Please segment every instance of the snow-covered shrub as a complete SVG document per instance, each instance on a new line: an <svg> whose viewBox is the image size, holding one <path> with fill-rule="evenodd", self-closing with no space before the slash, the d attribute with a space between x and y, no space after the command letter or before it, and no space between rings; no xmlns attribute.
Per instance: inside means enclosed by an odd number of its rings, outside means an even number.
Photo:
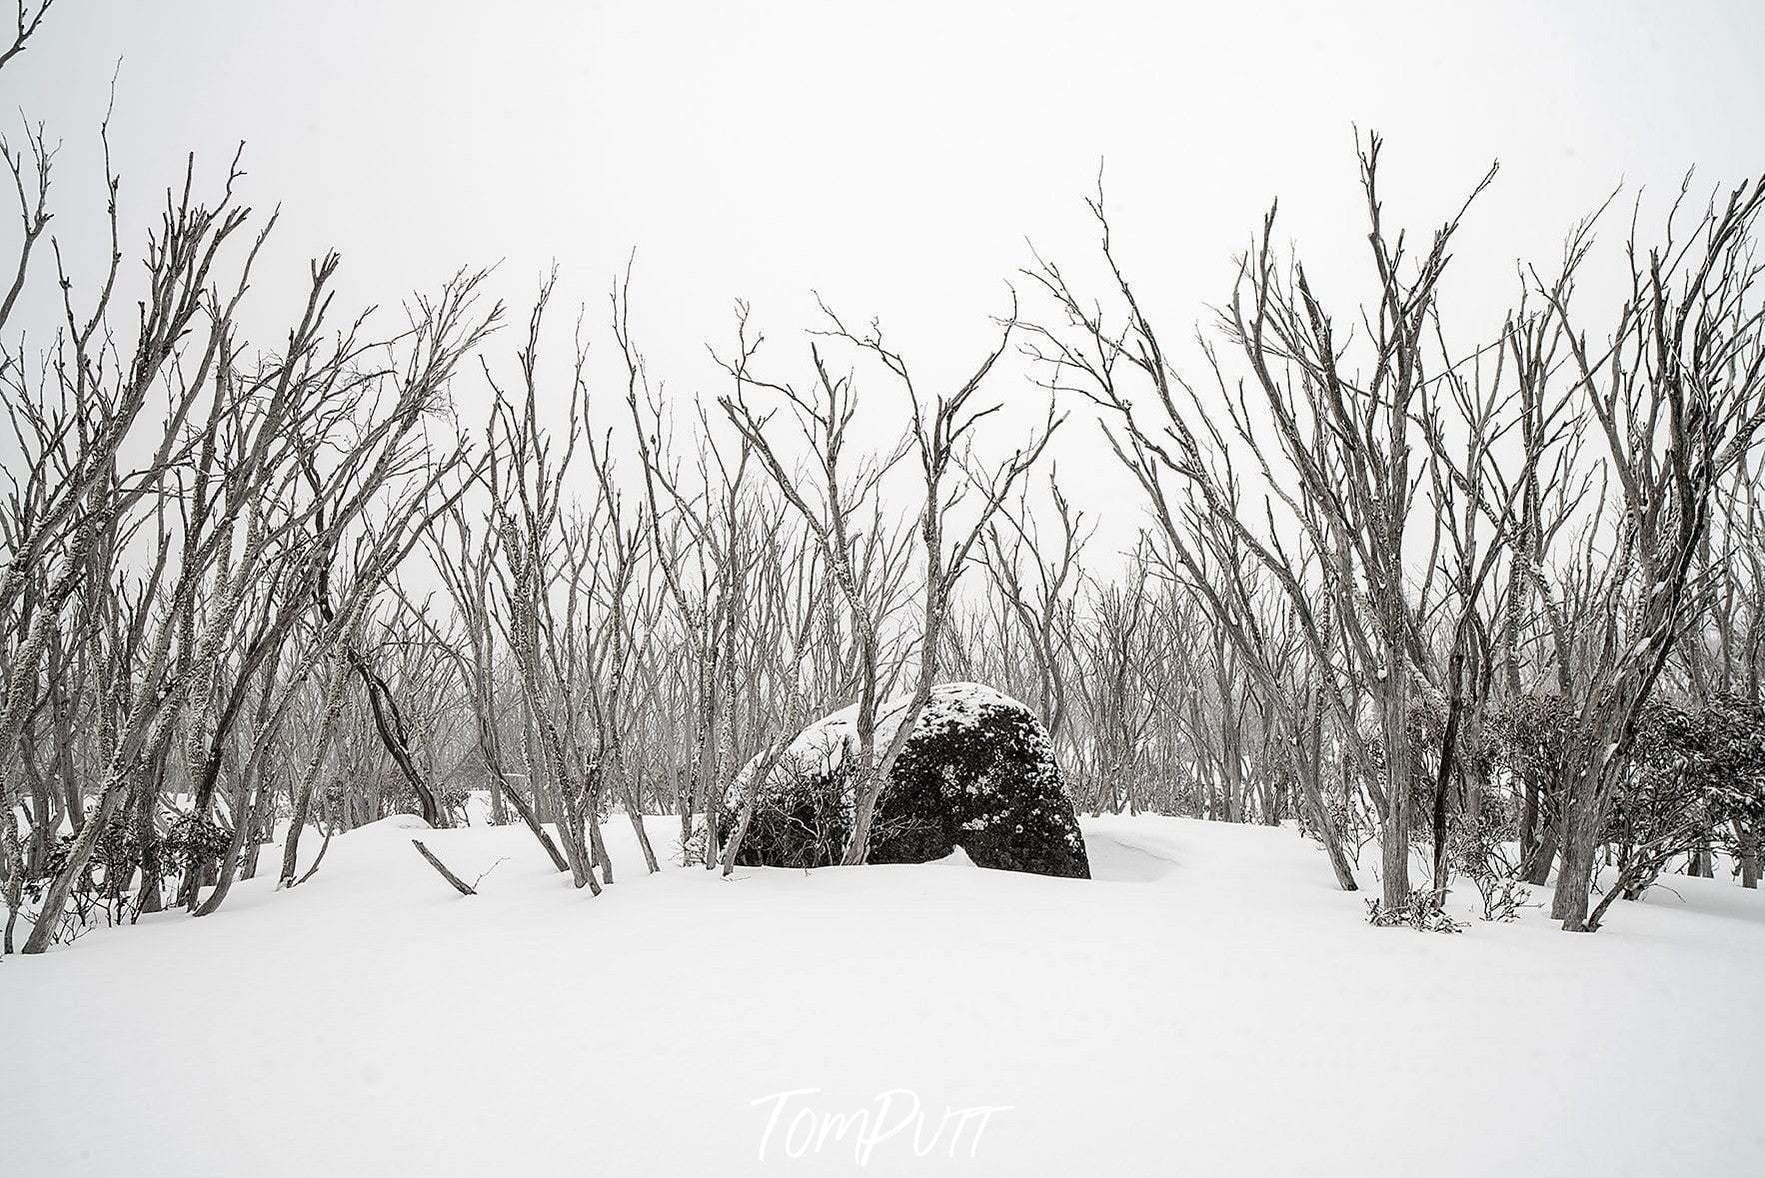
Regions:
<svg viewBox="0 0 1765 1178"><path fill-rule="evenodd" d="M1367 899L1368 923L1378 927L1409 927L1418 931L1448 933L1460 933L1467 926L1446 913L1432 889L1422 888L1411 892L1403 905L1395 909L1386 907L1379 897Z"/></svg>
<svg viewBox="0 0 1765 1178"><path fill-rule="evenodd" d="M1475 821L1463 816L1452 828L1449 847L1451 868L1459 875L1471 881L1479 896L1483 921L1512 922L1531 897L1518 876L1518 865L1508 856L1507 821L1498 813L1480 813Z"/></svg>
<svg viewBox="0 0 1765 1178"><path fill-rule="evenodd" d="M960 846L979 866L1071 877L1089 877L1086 848L1045 727L1024 705L978 683L949 683L934 687L893 769L873 822L869 862L916 863L944 857ZM838 863L850 831L856 794L857 710L849 707L811 726L794 741L758 791L756 809L737 861L749 865L812 867ZM886 745L910 702L904 697L879 708L877 745ZM750 766L732 782L725 802L730 824L743 805Z"/></svg>
<svg viewBox="0 0 1765 1178"><path fill-rule="evenodd" d="M676 841L676 859L683 866L703 866L705 862L706 841L704 824L695 821L688 836Z"/></svg>
<svg viewBox="0 0 1765 1178"><path fill-rule="evenodd" d="M1529 789L1546 806L1552 805L1568 756L1574 715L1559 694L1548 691L1526 691L1509 696L1493 709L1487 721L1484 741L1489 750L1491 769L1505 774L1518 793Z"/></svg>
<svg viewBox="0 0 1765 1178"><path fill-rule="evenodd" d="M51 944L68 944L101 921L113 925L134 921L141 903L136 887L136 872L146 866L135 817L123 809L111 812L100 830L92 853L68 894L66 908L52 933ZM62 835L34 867L23 883L22 895L29 908L40 904L52 880L65 868L75 836L71 831ZM88 808L86 822L96 821L94 809ZM161 879L165 869L161 863Z"/></svg>
<svg viewBox="0 0 1765 1178"><path fill-rule="evenodd" d="M1409 784L1412 841L1422 841L1431 837L1430 816L1434 810L1438 771L1444 754L1450 701L1438 688L1423 685L1409 700L1406 715L1412 762ZM1456 770L1453 779L1455 790L1461 791L1476 787L1472 783L1487 782L1497 757L1491 734L1461 715L1452 746ZM1359 732L1376 774L1376 783L1382 792L1386 787L1385 747L1377 725L1370 722ZM1493 792L1483 788L1478 808L1488 806ZM1466 804L1461 795L1449 802L1457 810ZM1345 756L1344 764L1353 772L1356 760Z"/></svg>
<svg viewBox="0 0 1765 1178"><path fill-rule="evenodd" d="M203 868L221 858L227 851L231 838L230 830L212 821L196 816L186 814L178 817L169 826L162 840L162 854L167 865L186 872Z"/></svg>
<svg viewBox="0 0 1765 1178"><path fill-rule="evenodd" d="M1640 715L1628 770L1621 780L1606 831L1607 840L1614 845L1623 894L1633 898L1650 886L1672 859L1730 840L1734 829L1755 829L1765 814L1765 716L1757 703L1722 697L1703 707L1687 708L1663 699L1650 700Z"/></svg>

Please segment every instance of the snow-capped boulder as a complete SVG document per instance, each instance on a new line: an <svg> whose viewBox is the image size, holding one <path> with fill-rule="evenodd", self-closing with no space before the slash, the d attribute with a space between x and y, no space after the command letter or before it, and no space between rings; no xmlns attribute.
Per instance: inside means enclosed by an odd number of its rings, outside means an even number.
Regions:
<svg viewBox="0 0 1765 1178"><path fill-rule="evenodd" d="M1045 728L1028 707L984 685L949 682L933 688L894 767L872 824L870 863L922 863L947 857L958 847L978 866L1088 879L1086 849ZM758 790L755 812L737 861L746 865L813 867L839 862L855 808L856 707L848 707L812 725L794 740ZM885 748L911 702L904 696L879 707L876 744ZM730 826L741 807L754 765L733 780L726 798Z"/></svg>

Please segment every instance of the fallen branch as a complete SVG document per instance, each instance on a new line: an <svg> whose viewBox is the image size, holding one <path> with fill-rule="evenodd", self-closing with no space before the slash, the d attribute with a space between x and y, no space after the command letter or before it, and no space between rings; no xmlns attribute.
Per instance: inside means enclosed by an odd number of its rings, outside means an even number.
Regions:
<svg viewBox="0 0 1765 1178"><path fill-rule="evenodd" d="M465 883L438 859L420 840L412 839L412 844L429 864L450 884L463 896L476 895L474 888Z"/></svg>

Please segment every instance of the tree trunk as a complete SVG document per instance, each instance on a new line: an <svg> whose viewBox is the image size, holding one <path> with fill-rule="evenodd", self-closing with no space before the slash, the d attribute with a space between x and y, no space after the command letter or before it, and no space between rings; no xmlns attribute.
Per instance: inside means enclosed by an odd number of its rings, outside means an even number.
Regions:
<svg viewBox="0 0 1765 1178"><path fill-rule="evenodd" d="M499 782L506 798L515 809L522 821L539 842L558 872L562 873L569 870L568 864L552 839L546 832L534 811L511 782L506 781L499 768L492 771Z"/></svg>
<svg viewBox="0 0 1765 1178"><path fill-rule="evenodd" d="M198 905L193 894L191 901L193 915L200 917L213 914L226 900L236 874L236 870L246 839L250 837L255 794L252 778L257 775L247 772L240 794L235 800L233 808L233 831L226 851L222 859L213 890L207 900Z"/></svg>
<svg viewBox="0 0 1765 1178"><path fill-rule="evenodd" d="M449 825L445 810L439 805L435 792L419 771L411 756L402 714L388 687L359 652L346 646L346 654L364 686L377 734L402 775L417 797L421 816L432 828L443 828Z"/></svg>
<svg viewBox="0 0 1765 1178"><path fill-rule="evenodd" d="M280 889L294 885L301 834L309 818L314 786L312 782L306 781L297 789L291 808L290 826L284 841L282 860L276 887Z"/></svg>
<svg viewBox="0 0 1765 1178"><path fill-rule="evenodd" d="M113 770L107 775L94 813L71 845L67 860L52 882L40 908L38 918L23 949L26 955L41 954L48 949L74 883L84 871L97 841L98 836L108 820L110 812L121 799L123 788L120 772Z"/></svg>
<svg viewBox="0 0 1765 1178"><path fill-rule="evenodd" d="M1406 684L1399 673L1396 685L1387 685L1383 698L1382 732L1385 754L1387 795L1380 822L1382 904L1386 911L1397 912L1407 908L1412 891L1409 876L1411 778L1413 767L1408 725ZM1403 652L1393 652L1400 658Z"/></svg>
<svg viewBox="0 0 1765 1178"><path fill-rule="evenodd" d="M1734 825L1737 838L1737 850L1742 888L1754 889L1758 887L1760 876L1760 858L1759 837L1757 829L1751 825L1737 821Z"/></svg>
<svg viewBox="0 0 1765 1178"><path fill-rule="evenodd" d="M140 852L140 877L137 908L142 915L160 912L164 906L161 885L163 872L158 831L155 822L155 808L158 802L169 746L169 741L161 741L150 760L150 767L144 774L133 799L135 828Z"/></svg>
<svg viewBox="0 0 1765 1178"><path fill-rule="evenodd" d="M1524 854L1518 871L1522 881L1532 886L1541 886L1547 883L1558 853L1562 845L1565 827L1565 806L1560 804L1551 813L1542 833ZM1532 796L1538 797L1535 789Z"/></svg>
<svg viewBox="0 0 1765 1178"><path fill-rule="evenodd" d="M1346 892L1358 891L1358 884L1344 850L1339 835L1325 813L1320 808L1316 814L1316 821L1319 825L1324 847L1334 875L1340 889Z"/></svg>
<svg viewBox="0 0 1765 1178"><path fill-rule="evenodd" d="M1537 829L1539 813L1538 787L1535 781L1528 779L1523 784L1523 799L1519 827L1519 848L1523 864L1532 861L1540 840Z"/></svg>
<svg viewBox="0 0 1765 1178"><path fill-rule="evenodd" d="M610 885L614 883L613 867L604 843L594 798L591 795L587 817L587 828L592 861L600 866L604 883Z"/></svg>
<svg viewBox="0 0 1765 1178"><path fill-rule="evenodd" d="M1346 892L1358 891L1358 885L1342 844L1341 836L1330 816L1324 799L1321 781L1322 767L1322 730L1320 713L1313 710L1307 728L1306 742L1302 750L1296 742L1294 764L1300 792L1309 811L1313 825L1318 832L1339 887Z"/></svg>
<svg viewBox="0 0 1765 1178"><path fill-rule="evenodd" d="M506 803L504 797L503 786L500 776L493 773L490 777L489 785L490 797L490 821L492 825L500 825L507 824L509 820Z"/></svg>
<svg viewBox="0 0 1765 1178"><path fill-rule="evenodd" d="M736 858L744 842L755 811L760 790L788 749L793 738L788 732L771 741L764 751L753 761L748 779L744 785L742 803L734 826L722 849L721 873L725 876L732 874Z"/></svg>
<svg viewBox="0 0 1765 1178"><path fill-rule="evenodd" d="M1451 786L1457 767L1457 743L1463 705L1459 695L1462 673L1462 654L1455 647L1449 671L1453 691L1443 732L1441 756L1434 786L1432 804L1432 887L1438 903L1444 901L1449 881L1450 869L1448 823L1448 805Z"/></svg>
<svg viewBox="0 0 1765 1178"><path fill-rule="evenodd" d="M274 799L277 789L274 778L267 773L260 771L261 783L250 816L250 825L239 876L245 880L254 879L257 871L262 846L273 832Z"/></svg>
<svg viewBox="0 0 1765 1178"><path fill-rule="evenodd" d="M1396 912L1405 909L1410 902L1411 890L1409 882L1409 850L1407 837L1396 836L1397 823L1393 822L1384 825L1381 835L1382 905L1388 911Z"/></svg>
<svg viewBox="0 0 1765 1178"><path fill-rule="evenodd" d="M622 805L633 828L648 873L653 874L659 872L659 865L645 827L629 773L622 742L616 739L611 758Z"/></svg>
<svg viewBox="0 0 1765 1178"><path fill-rule="evenodd" d="M1590 931L1587 923L1589 898L1593 883L1597 845L1595 832L1590 829L1592 822L1590 799L1578 797L1573 790L1563 806L1568 812L1565 822L1562 854L1552 908L1552 918L1562 921L1565 932ZM1592 788L1591 783L1582 783L1583 790Z"/></svg>

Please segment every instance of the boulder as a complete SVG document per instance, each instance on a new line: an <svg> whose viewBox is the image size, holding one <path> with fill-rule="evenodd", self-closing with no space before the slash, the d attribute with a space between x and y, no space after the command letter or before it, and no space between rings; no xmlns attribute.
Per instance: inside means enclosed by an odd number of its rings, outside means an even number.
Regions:
<svg viewBox="0 0 1765 1178"><path fill-rule="evenodd" d="M979 683L944 683L933 688L891 773L873 821L869 863L921 863L948 856L958 846L978 866L1076 878L1090 877L1085 845L1045 727L1025 705ZM755 810L737 862L757 866L814 867L838 863L850 830L855 803L856 707L849 707L812 725L794 740L758 790ZM911 701L905 696L879 707L877 745L885 748ZM756 766L751 764L731 783L726 800L726 838Z"/></svg>

